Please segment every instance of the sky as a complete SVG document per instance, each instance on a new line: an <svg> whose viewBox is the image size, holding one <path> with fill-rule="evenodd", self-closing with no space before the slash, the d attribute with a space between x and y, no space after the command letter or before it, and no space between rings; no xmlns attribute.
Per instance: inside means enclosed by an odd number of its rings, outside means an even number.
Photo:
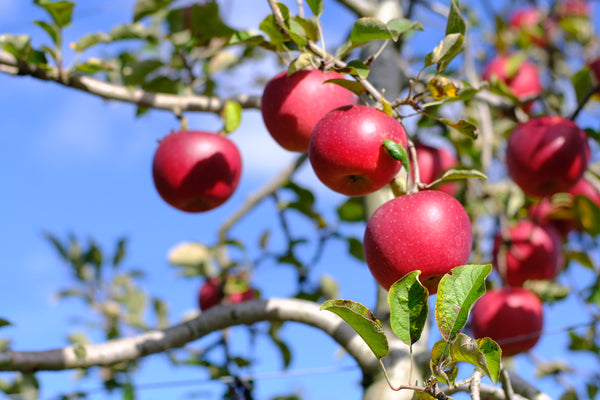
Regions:
<svg viewBox="0 0 600 400"><path fill-rule="evenodd" d="M177 119L169 112L153 111L141 118L135 118L135 108L131 105L108 101L51 83L0 74L0 186L4 188L0 210L0 249L2 253L0 289L0 315L15 325L1 329L0 337L12 339L15 350L38 350L66 346L66 333L78 328L71 318L86 311L75 301L58 302L54 294L68 283L69 272L41 234L46 230L63 239L73 232L83 241L93 237L104 250L111 253L117 240L125 235L130 240L125 267L140 267L147 271L146 286L150 292L170 302L170 321L175 322L195 311L199 279L181 279L167 261L167 252L177 243L193 240L212 244L214 229L232 212L243 204L248 194L262 186L293 159L294 155L278 148L267 136L258 110L245 111L241 127L230 137L241 149L244 165L240 186L232 198L221 208L204 214L190 215L172 209L159 198L152 183L151 162L157 141L179 125ZM257 382L257 400L298 391L308 399L357 399L361 398L360 375L350 358L339 355L339 349L330 338L311 328L291 324L284 328L285 337L299 347L311 351L296 351L291 368L298 376L269 376L280 368L277 350L268 342L258 343L255 352L261 356L254 373L266 375ZM221 384L206 382L206 375L193 368L180 368L174 373L165 366L160 355L145 360L136 382L141 386L140 399L185 398L186 393L196 392L199 398L215 398L221 391ZM336 276L340 286L340 296L373 307L375 287L365 266L348 257L339 259L346 249L340 244L332 244L324 260L316 266L316 274ZM110 29L115 23L130 21L134 0L80 1L75 13L73 25L67 30L67 42L75 40L86 33ZM42 32L29 21L45 17L32 3L19 0L1 0L0 5L0 33L30 33L37 45L48 42ZM64 391L85 390L94 399L113 398L96 390L99 383L85 379L75 383L72 371L42 373L42 399L52 399ZM226 0L222 2L224 17L240 29L253 27L269 13L266 1ZM292 293L290 269L267 265L255 272L254 280L265 297L284 297ZM318 208L329 215L345 198L326 189L305 165L299 173L299 181L317 193ZM250 214L232 233L241 237L255 237L259 226L278 227L271 205L267 201ZM352 16L328 0L324 16L325 36L330 43L339 42ZM564 304L550 307L545 327L551 331L582 322L583 314L566 310L580 305ZM423 24L431 29L422 36L424 45L435 45L443 33L443 25L428 13ZM189 125L196 129L215 130L220 128L220 120L213 115L189 114ZM564 346L562 335L550 334L542 338L533 354L546 354ZM189 380L200 382L192 386L174 384L143 389L149 383ZM244 329L235 329L236 343L243 352L249 340ZM271 61L261 67L276 73L278 67ZM197 349L211 340L202 339L192 344ZM531 365L525 358L521 365L531 375ZM543 386L556 391L556 386L544 381ZM240 71L240 77L249 76L252 71Z"/></svg>

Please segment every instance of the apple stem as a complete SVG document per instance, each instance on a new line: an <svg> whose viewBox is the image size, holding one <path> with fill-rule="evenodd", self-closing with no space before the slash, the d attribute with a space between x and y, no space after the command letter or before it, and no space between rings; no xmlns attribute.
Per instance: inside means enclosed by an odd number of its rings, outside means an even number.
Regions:
<svg viewBox="0 0 600 400"><path fill-rule="evenodd" d="M416 149L414 143L411 139L408 139L408 144L409 152L411 160L411 164L413 171L412 183L413 184L409 183L411 178L411 174L407 174L407 194L412 194L418 192L421 184L419 169Z"/></svg>

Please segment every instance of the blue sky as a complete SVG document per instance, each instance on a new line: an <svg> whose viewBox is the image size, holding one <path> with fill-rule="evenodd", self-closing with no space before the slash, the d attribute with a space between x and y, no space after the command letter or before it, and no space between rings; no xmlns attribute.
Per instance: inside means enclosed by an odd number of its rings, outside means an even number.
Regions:
<svg viewBox="0 0 600 400"><path fill-rule="evenodd" d="M145 268L148 276L145 282L150 292L167 300L171 307L170 318L173 323L195 310L198 281L178 278L166 259L167 250L178 243L191 240L212 243L214 229L253 192L293 159L293 155L278 148L267 136L257 110L245 112L241 128L230 136L240 147L244 161L244 170L240 186L233 198L221 208L204 214L192 215L179 212L164 204L155 191L151 180L150 165L157 140L179 126L177 120L168 112L154 111L136 120L134 106L99 99L52 83L0 74L0 185L4 188L0 211L0 244L3 278L0 282L0 315L16 325L1 330L1 336L11 339L16 350L36 350L65 346L65 335L73 328L69 318L85 311L78 303L71 301L58 303L53 296L68 280L68 271L42 236L43 231L51 231L63 239L71 231L83 240L93 236L104 250L111 252L118 237L127 236L131 242L125 266ZM265 379L258 382L257 399L298 390L308 399L360 399L359 376L350 359L339 356L338 349L331 339L311 328L289 324L285 329L286 337L304 350L296 351L292 369L301 371L317 368L343 368L339 373L319 372L305 376ZM340 243L329 246L326 258L316 268L317 274L329 274L339 279L341 296L372 307L375 287L365 266L349 258L339 258L346 250ZM76 10L73 26L67 30L67 42L75 40L85 33L109 29L116 23L129 21L134 0L90 1L81 1ZM32 34L36 45L48 42L40 30L28 21L45 16L29 2L18 0L1 0L0 5L0 32ZM240 28L254 27L268 12L266 1L224 0L224 15ZM289 295L292 291L290 269L267 265L255 273L255 282L266 297ZM163 382L191 379L203 380L207 377L193 368L167 372L159 356L146 359L138 383ZM86 380L77 383L72 380L73 372L43 373L42 398L47 399L64 391L98 388L97 382ZM265 226L278 227L270 202L266 202L247 217L233 233L242 237L255 237ZM316 191L320 210L329 214L343 199L322 186L305 166L299 174L302 183ZM190 386L140 391L140 398L146 400L176 397L191 390L203 391L208 399L221 392L218 384ZM571 312L565 304L548 307L546 329L554 330L585 321L583 313ZM337 14L331 2L326 2L325 37L333 44L346 32L339 26L351 20L348 12ZM279 368L278 353L270 343L259 343L256 351L262 358L255 373L271 373ZM212 130L220 128L220 121L213 115L189 114L190 128ZM564 345L561 335L551 334L542 339L534 354L554 353ZM430 17L424 23L429 29L422 43L435 45L443 33L443 25ZM237 343L242 349L248 341L243 329L236 329ZM262 67L276 71L275 63L267 63ZM564 279L588 279L577 274ZM201 339L192 345L199 348L204 343ZM107 398L99 392L90 398Z"/></svg>

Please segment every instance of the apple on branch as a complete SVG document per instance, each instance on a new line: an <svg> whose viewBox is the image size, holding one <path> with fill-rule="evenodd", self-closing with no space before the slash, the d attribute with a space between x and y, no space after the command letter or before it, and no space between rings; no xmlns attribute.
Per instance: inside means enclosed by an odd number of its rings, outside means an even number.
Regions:
<svg viewBox="0 0 600 400"><path fill-rule="evenodd" d="M417 162L419 169L419 178L422 183L428 184L441 177L444 172L459 165L455 155L443 148L439 148L427 145L420 142L416 142L415 147L417 158ZM456 194L459 187L457 182L448 182L436 186L436 189L452 195ZM413 178L414 176L414 169L413 171Z"/></svg>

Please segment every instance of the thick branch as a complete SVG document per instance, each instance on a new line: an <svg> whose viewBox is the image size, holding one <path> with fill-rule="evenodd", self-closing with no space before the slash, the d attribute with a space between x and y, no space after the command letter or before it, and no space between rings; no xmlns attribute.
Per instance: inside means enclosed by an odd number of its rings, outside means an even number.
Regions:
<svg viewBox="0 0 600 400"><path fill-rule="evenodd" d="M30 76L42 80L51 81L107 99L122 101L145 107L172 111L178 113L186 111L199 111L217 113L223 109L226 100L214 97L200 96L182 96L148 92L138 88L133 88L105 82L88 76L72 73L62 79L57 69L42 69L35 65L21 62L9 53L0 50L0 72L9 73L15 75ZM239 95L230 99L237 102L244 108L260 108L260 96Z"/></svg>
<svg viewBox="0 0 600 400"><path fill-rule="evenodd" d="M137 359L152 354L160 353L166 350L181 347L212 332L238 325L249 325L261 321L295 321L319 328L339 343L357 362L364 374L371 374L378 369L377 359L362 339L353 329L337 316L329 312L321 311L316 303L294 299L271 299L269 300L255 300L233 305L218 306L211 309L194 319L163 330L149 332L135 337L113 340L101 344L84 346L78 345L45 351L26 351L22 352L8 351L0 353L0 371L13 371L30 372L42 370L61 370L113 364L119 362Z"/></svg>

